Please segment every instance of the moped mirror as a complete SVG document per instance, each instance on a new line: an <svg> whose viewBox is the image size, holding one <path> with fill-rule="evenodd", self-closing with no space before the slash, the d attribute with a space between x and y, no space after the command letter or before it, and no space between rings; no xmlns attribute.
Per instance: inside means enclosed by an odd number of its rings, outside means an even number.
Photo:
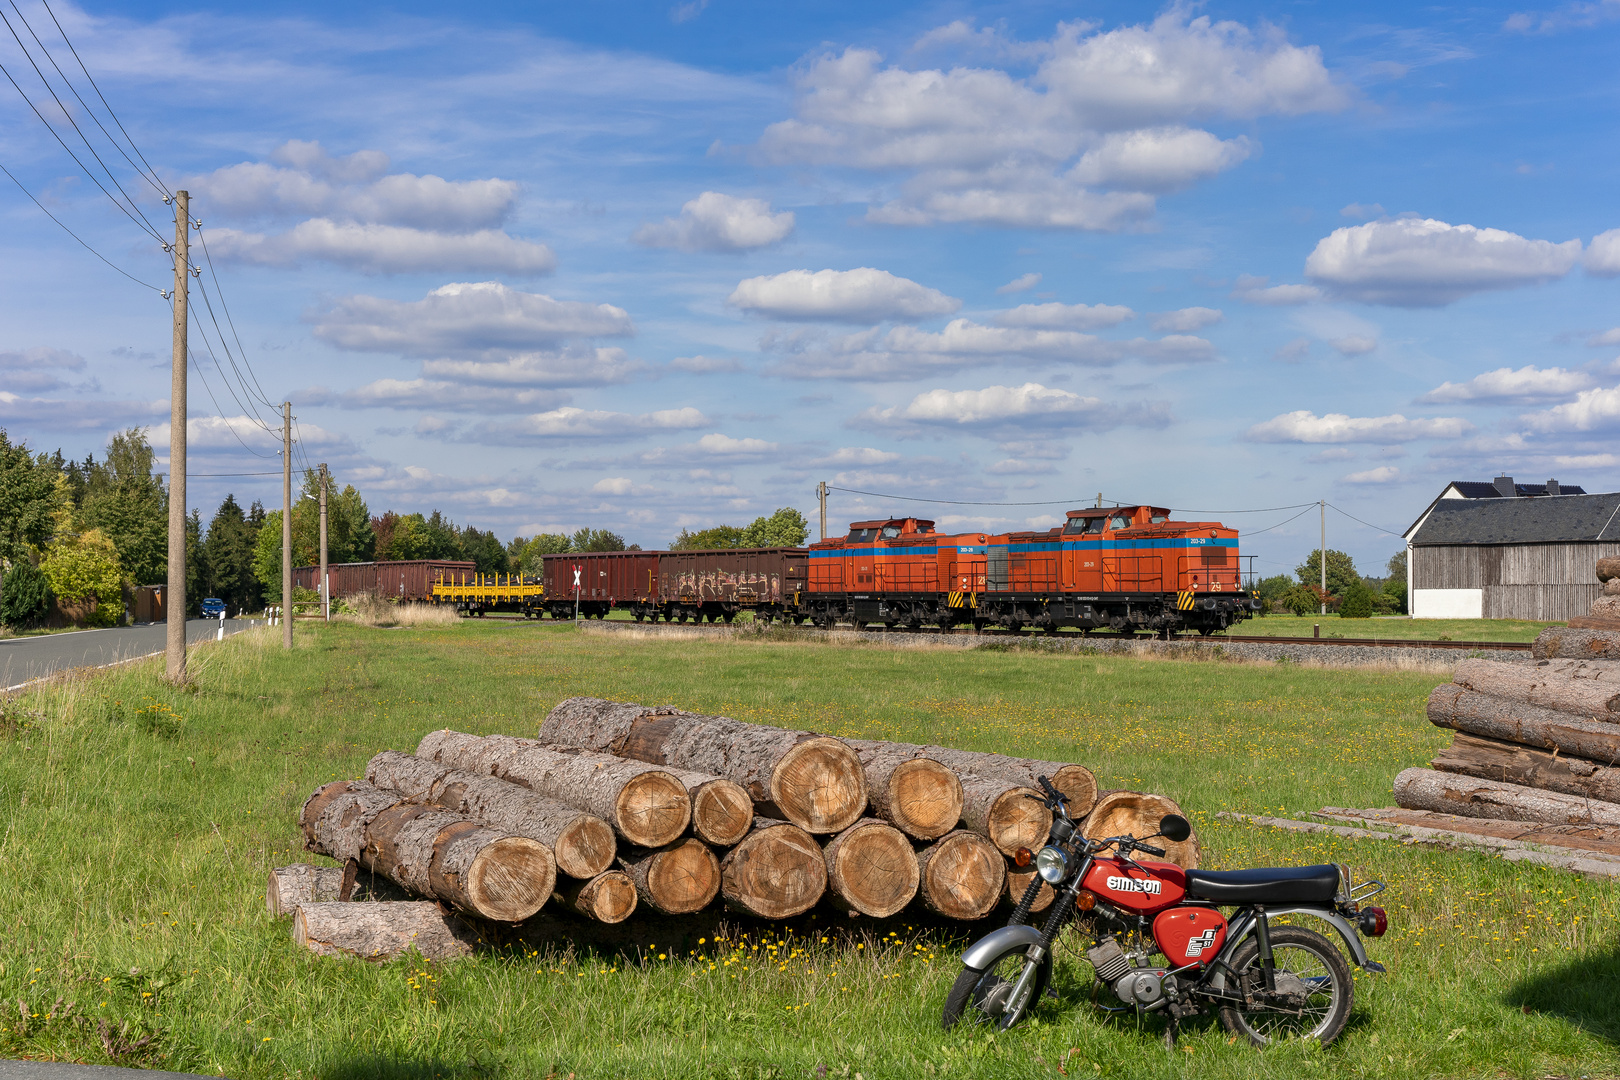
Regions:
<svg viewBox="0 0 1620 1080"><path fill-rule="evenodd" d="M1185 817L1175 814L1168 814L1161 819L1159 827L1159 835L1173 842L1181 842L1187 840L1191 834L1191 824Z"/></svg>

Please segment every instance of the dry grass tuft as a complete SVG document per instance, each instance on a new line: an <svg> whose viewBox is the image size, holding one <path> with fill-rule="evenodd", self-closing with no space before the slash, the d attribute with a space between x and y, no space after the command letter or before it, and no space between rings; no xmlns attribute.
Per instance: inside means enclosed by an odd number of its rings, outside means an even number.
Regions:
<svg viewBox="0 0 1620 1080"><path fill-rule="evenodd" d="M462 617L456 609L448 606L412 603L406 604L393 603L374 594L364 594L357 596L344 598L344 604L350 610L333 616L333 621L343 621L376 628L391 627L445 626L458 623Z"/></svg>

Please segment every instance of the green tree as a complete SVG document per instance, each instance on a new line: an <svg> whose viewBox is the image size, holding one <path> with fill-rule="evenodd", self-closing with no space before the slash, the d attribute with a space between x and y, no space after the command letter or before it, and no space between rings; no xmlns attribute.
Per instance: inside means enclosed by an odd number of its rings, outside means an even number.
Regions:
<svg viewBox="0 0 1620 1080"><path fill-rule="evenodd" d="M744 530L740 546L747 547L796 547L804 544L809 534L809 524L800 512L792 508L780 508L768 517L760 516Z"/></svg>
<svg viewBox="0 0 1620 1080"><path fill-rule="evenodd" d="M45 456L34 457L23 443L11 444L4 429L0 427L0 562L13 563L29 559L32 551L42 548L48 543L56 528L55 513L58 503L57 473Z"/></svg>
<svg viewBox="0 0 1620 1080"><path fill-rule="evenodd" d="M90 529L78 534L62 537L52 543L40 567L54 594L65 607L77 609L78 619L92 626L111 626L123 613L122 585L124 576L115 545L100 530Z"/></svg>
<svg viewBox="0 0 1620 1080"><path fill-rule="evenodd" d="M1318 613L1325 598L1318 587L1304 584L1294 584L1277 599L1280 606L1298 616L1303 616Z"/></svg>
<svg viewBox="0 0 1620 1080"><path fill-rule="evenodd" d="M1341 618L1369 618L1373 613L1373 594L1359 578L1347 586L1340 597L1338 613Z"/></svg>
<svg viewBox="0 0 1620 1080"><path fill-rule="evenodd" d="M1288 575L1279 574L1261 580L1255 588L1268 611L1287 608L1281 599L1295 583Z"/></svg>
<svg viewBox="0 0 1620 1080"><path fill-rule="evenodd" d="M206 551L202 538L202 526L199 511L193 510L187 517L185 523L186 547L186 592L188 617L200 617L204 586L208 576Z"/></svg>
<svg viewBox="0 0 1620 1080"><path fill-rule="evenodd" d="M0 579L0 624L19 629L36 625L48 614L53 597L47 577L26 558L13 563Z"/></svg>
<svg viewBox="0 0 1620 1080"><path fill-rule="evenodd" d="M1356 571L1351 555L1332 549L1327 550L1327 592L1334 596L1342 596L1351 583L1360 583L1360 574ZM1321 550L1313 550L1305 563L1295 569L1301 584L1320 589L1321 559Z"/></svg>
<svg viewBox="0 0 1620 1080"><path fill-rule="evenodd" d="M583 527L574 533L570 539L570 550L578 552L626 551L624 538L608 530Z"/></svg>
<svg viewBox="0 0 1620 1080"><path fill-rule="evenodd" d="M518 566L522 573L539 576L543 571L542 556L567 553L571 547L570 537L565 534L557 534L541 533L526 542L518 560Z"/></svg>
<svg viewBox="0 0 1620 1080"><path fill-rule="evenodd" d="M745 530L734 526L718 525L710 528L693 532L683 528L679 535L671 544L669 550L710 550L732 548L743 546L742 541Z"/></svg>
<svg viewBox="0 0 1620 1080"><path fill-rule="evenodd" d="M1393 555L1388 561L1386 565L1388 575L1390 579L1399 578L1404 582L1408 576L1408 554L1407 549L1403 548Z"/></svg>
<svg viewBox="0 0 1620 1080"><path fill-rule="evenodd" d="M204 588L207 595L221 598L232 611L257 610L261 605L262 587L254 572L254 557L259 528L264 516L262 508L255 504L258 522L253 521L242 509L232 494L228 494L211 520L204 546L204 563L207 569Z"/></svg>
<svg viewBox="0 0 1620 1080"><path fill-rule="evenodd" d="M478 573L483 574L508 572L509 560L506 549L492 532L485 532L469 526L462 533L460 537L463 557L474 562Z"/></svg>
<svg viewBox="0 0 1620 1080"><path fill-rule="evenodd" d="M282 511L276 510L266 514L256 536L253 552L253 572L262 588L262 594L268 603L278 602L282 594Z"/></svg>
<svg viewBox="0 0 1620 1080"><path fill-rule="evenodd" d="M1389 599L1392 613L1408 614L1408 593L1406 576L1398 577L1391 576L1384 584L1382 591L1383 595Z"/></svg>
<svg viewBox="0 0 1620 1080"><path fill-rule="evenodd" d="M168 499L162 476L154 473L155 455L142 429L131 428L114 435L108 445L105 463L98 465L87 459L88 476L76 523L80 530L99 529L115 546L121 566L134 585L155 584L166 580L168 560Z"/></svg>
<svg viewBox="0 0 1620 1080"><path fill-rule="evenodd" d="M433 538L429 533L425 519L419 513L397 517L394 523L386 556L379 553L379 558L394 561L421 560L434 557L433 548Z"/></svg>

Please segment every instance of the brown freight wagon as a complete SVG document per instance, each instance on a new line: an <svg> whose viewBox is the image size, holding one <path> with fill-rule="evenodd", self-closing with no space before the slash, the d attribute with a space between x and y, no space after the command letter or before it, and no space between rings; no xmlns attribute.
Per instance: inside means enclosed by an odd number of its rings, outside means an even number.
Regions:
<svg viewBox="0 0 1620 1080"><path fill-rule="evenodd" d="M328 578L333 598L373 593L396 602L432 602L432 584L441 579L448 582L470 580L476 576L476 565L473 561L450 560L408 560L398 561L328 564ZM318 590L319 566L304 566L293 569L293 584L298 587Z"/></svg>
<svg viewBox="0 0 1620 1080"><path fill-rule="evenodd" d="M629 609L638 622L651 616L655 621L661 609L658 588L660 552L638 551L617 551L547 555L543 557L545 609L558 619L574 618L577 598L579 615L588 618L602 618L615 607Z"/></svg>
<svg viewBox="0 0 1620 1080"><path fill-rule="evenodd" d="M800 594L806 590L809 558L805 547L764 548L666 552L661 555L659 592L665 617L675 622L731 620L741 611L753 611L756 619L764 621L790 617L802 623L799 611Z"/></svg>

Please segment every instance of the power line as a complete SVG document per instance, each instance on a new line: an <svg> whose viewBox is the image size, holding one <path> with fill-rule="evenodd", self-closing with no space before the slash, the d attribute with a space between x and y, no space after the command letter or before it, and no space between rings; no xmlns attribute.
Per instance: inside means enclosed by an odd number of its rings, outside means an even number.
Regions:
<svg viewBox="0 0 1620 1080"><path fill-rule="evenodd" d="M1279 528L1308 513L1310 509L1316 507L1318 503L1305 504L1305 509L1285 520L1265 529L1243 532L1242 536L1246 538L1256 536Z"/></svg>
<svg viewBox="0 0 1620 1080"><path fill-rule="evenodd" d="M902 496L829 486L828 490L840 491L884 499L945 505L996 506L1010 507L1063 505L1083 507L1087 500L1082 498L1024 502L1001 502L949 500ZM1199 513L1222 514L1277 512L1302 507L1315 507L1318 503L1313 502L1266 508L1213 510L1176 507L1167 508L1184 513ZM1107 500L1120 505L1119 500Z"/></svg>
<svg viewBox="0 0 1620 1080"><path fill-rule="evenodd" d="M164 290L140 280L107 259L81 238L70 228L47 209L4 165L0 165L0 170L48 217L66 232L80 245L115 271L137 284L163 295Z"/></svg>
<svg viewBox="0 0 1620 1080"><path fill-rule="evenodd" d="M225 473L203 474L188 472L188 477L195 478L213 478L236 477L265 476L281 476L281 470L262 472L245 472Z"/></svg>
<svg viewBox="0 0 1620 1080"><path fill-rule="evenodd" d="M1394 537L1398 537L1403 534L1393 532L1367 522L1354 516L1332 504L1325 504L1330 508L1335 509L1335 511L1348 518L1383 534Z"/></svg>
<svg viewBox="0 0 1620 1080"><path fill-rule="evenodd" d="M249 405L243 405L241 397L237 395L215 356L215 364L237 404L245 417L251 411L251 419L268 433L275 433L257 412L257 406L253 404L253 396L238 367L215 315L206 289L202 284L199 274L198 286L219 339L222 351L224 351L236 377L237 383L241 385L244 394L248 397ZM208 346L211 356L213 355L212 344L199 320L197 324L205 342Z"/></svg>
<svg viewBox="0 0 1620 1080"><path fill-rule="evenodd" d="M217 291L220 295L222 307L227 317L227 323L231 328L244 364L253 380L254 387L258 392L258 400L273 410L276 405L268 399L247 357L245 347L242 343L229 310L223 287L213 266L206 242L204 232L199 221L196 229L205 257L205 261L214 280Z"/></svg>

